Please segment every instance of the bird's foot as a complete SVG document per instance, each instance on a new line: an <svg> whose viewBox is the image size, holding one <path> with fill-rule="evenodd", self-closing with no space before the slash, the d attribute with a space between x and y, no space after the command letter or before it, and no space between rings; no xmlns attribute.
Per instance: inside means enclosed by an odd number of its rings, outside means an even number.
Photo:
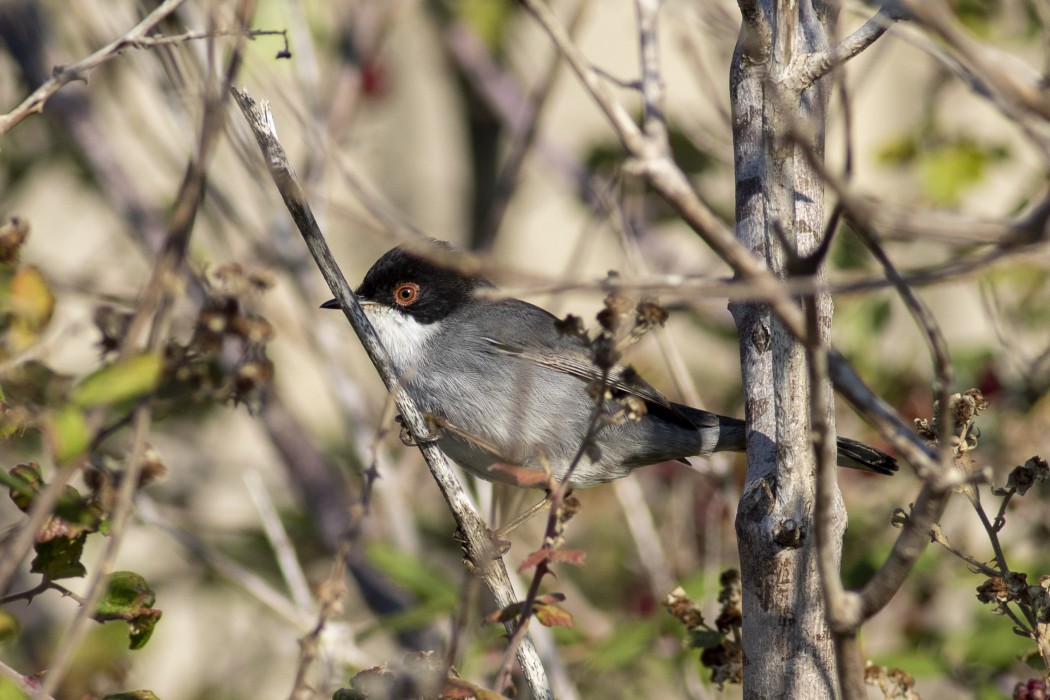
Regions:
<svg viewBox="0 0 1050 700"><path fill-rule="evenodd" d="M404 445L410 447L417 447L423 444L432 444L440 441L443 438L440 431L427 416L424 417L426 421L430 434L425 436L417 437L413 436L403 417L399 414L395 416L395 421L400 427L399 438Z"/></svg>

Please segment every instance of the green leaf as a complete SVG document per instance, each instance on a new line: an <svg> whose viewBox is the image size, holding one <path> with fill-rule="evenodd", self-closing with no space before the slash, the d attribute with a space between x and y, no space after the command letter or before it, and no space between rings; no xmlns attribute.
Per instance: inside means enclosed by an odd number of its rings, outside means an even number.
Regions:
<svg viewBox="0 0 1050 700"><path fill-rule="evenodd" d="M38 542L34 548L37 554L31 565L31 572L42 574L46 579L55 580L76 577L83 577L86 573L86 569L80 562L87 533L83 533L75 537L56 537L44 542Z"/></svg>
<svg viewBox="0 0 1050 700"><path fill-rule="evenodd" d="M128 615L134 615L152 606L155 601L155 594L142 576L134 572L126 571L119 571L114 573L108 578L106 591L99 603L96 615L111 619L124 619Z"/></svg>
<svg viewBox="0 0 1050 700"><path fill-rule="evenodd" d="M28 512L34 498L44 485L40 468L36 462L31 462L27 464L21 464L13 468L6 473L0 471L0 485L5 486L9 489L9 495L18 508L24 512Z"/></svg>
<svg viewBox="0 0 1050 700"><path fill-rule="evenodd" d="M149 690L137 690L107 695L102 698L102 700L161 700L156 694Z"/></svg>
<svg viewBox="0 0 1050 700"><path fill-rule="evenodd" d="M93 617L100 622L123 620L129 625L130 649L135 650L143 648L151 636L163 612L152 607L155 601L155 594L141 575L128 571L118 571L109 577L106 590Z"/></svg>
<svg viewBox="0 0 1050 700"><path fill-rule="evenodd" d="M159 385L163 364L160 355L155 353L143 353L102 368L89 375L73 389L71 397L74 403L86 407L101 405L109 405L137 398L154 390Z"/></svg>
<svg viewBox="0 0 1050 700"><path fill-rule="evenodd" d="M4 610L0 610L0 644L4 643L11 639L17 637L20 631L20 624L18 619Z"/></svg>
<svg viewBox="0 0 1050 700"><path fill-rule="evenodd" d="M44 422L45 433L55 462L60 465L72 462L84 454L90 445L91 435L83 412L75 406L66 406L47 415Z"/></svg>
<svg viewBox="0 0 1050 700"><path fill-rule="evenodd" d="M691 648L708 649L717 647L723 643L723 638L721 634L714 630L708 630L699 628L689 631L689 644Z"/></svg>

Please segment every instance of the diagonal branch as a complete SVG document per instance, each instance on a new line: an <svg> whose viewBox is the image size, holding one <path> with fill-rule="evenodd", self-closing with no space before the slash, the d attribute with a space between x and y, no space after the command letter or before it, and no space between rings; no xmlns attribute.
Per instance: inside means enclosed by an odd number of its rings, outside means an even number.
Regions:
<svg viewBox="0 0 1050 700"><path fill-rule="evenodd" d="M394 395L397 406L419 447L463 536L466 553L477 575L482 578L500 608L514 603L514 595L506 569L493 550L486 524L471 504L468 496L435 442L427 439L430 433L422 414L410 399L389 360L388 355L341 272L314 218L298 180L276 135L276 128L267 104L259 105L244 90L234 89L233 94L257 140L271 174L316 263L389 391ZM534 698L553 698L536 650L529 638L525 636L518 648L517 657Z"/></svg>
<svg viewBox="0 0 1050 700"><path fill-rule="evenodd" d="M626 110L616 99L612 91L599 73L591 65L575 45L568 33L561 25L543 0L522 0L522 4L536 19L555 44L571 68L597 105L610 121L627 150L633 153L645 146L646 140L640 130Z"/></svg>
<svg viewBox="0 0 1050 700"><path fill-rule="evenodd" d="M121 54L125 48L138 46L156 26L175 11L186 0L166 0L132 29L82 60L68 66L59 66L54 69L52 77L38 88L7 114L0 116L0 137L30 114L42 111L47 100L65 85L76 80L86 80L86 76L91 70Z"/></svg>
<svg viewBox="0 0 1050 700"><path fill-rule="evenodd" d="M533 14L617 131L629 155L635 159L634 167L683 219L734 271L741 280L749 284L751 293L767 301L789 331L797 338L803 339L806 335L805 319L789 286L769 271L696 194L688 179L666 151L646 137L615 100L608 88L597 76L542 0L521 0L527 9ZM907 424L867 386L838 352L828 349L829 372L836 387L861 415L865 416L903 457L918 468L934 470L937 465L929 449Z"/></svg>
<svg viewBox="0 0 1050 700"><path fill-rule="evenodd" d="M882 8L859 28L834 46L822 51L814 52L798 56L789 68L787 80L793 89L800 91L807 88L834 69L860 54L881 37L899 17L888 5Z"/></svg>

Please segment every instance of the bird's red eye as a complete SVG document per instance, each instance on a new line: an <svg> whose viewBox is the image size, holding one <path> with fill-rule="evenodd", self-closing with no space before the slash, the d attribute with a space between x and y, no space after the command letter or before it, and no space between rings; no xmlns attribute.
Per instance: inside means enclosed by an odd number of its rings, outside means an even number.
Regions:
<svg viewBox="0 0 1050 700"><path fill-rule="evenodd" d="M419 293L419 286L414 283L406 283L399 283L394 290L394 299L395 303L401 306L409 306L417 300Z"/></svg>

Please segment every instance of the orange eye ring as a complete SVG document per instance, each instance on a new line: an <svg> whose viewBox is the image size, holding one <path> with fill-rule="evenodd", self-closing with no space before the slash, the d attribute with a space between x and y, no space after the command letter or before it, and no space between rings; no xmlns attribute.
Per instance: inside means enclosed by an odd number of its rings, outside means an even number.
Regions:
<svg viewBox="0 0 1050 700"><path fill-rule="evenodd" d="M417 300L419 293L419 286L414 283L407 282L400 283L394 288L393 296L395 303L400 306L409 306Z"/></svg>

